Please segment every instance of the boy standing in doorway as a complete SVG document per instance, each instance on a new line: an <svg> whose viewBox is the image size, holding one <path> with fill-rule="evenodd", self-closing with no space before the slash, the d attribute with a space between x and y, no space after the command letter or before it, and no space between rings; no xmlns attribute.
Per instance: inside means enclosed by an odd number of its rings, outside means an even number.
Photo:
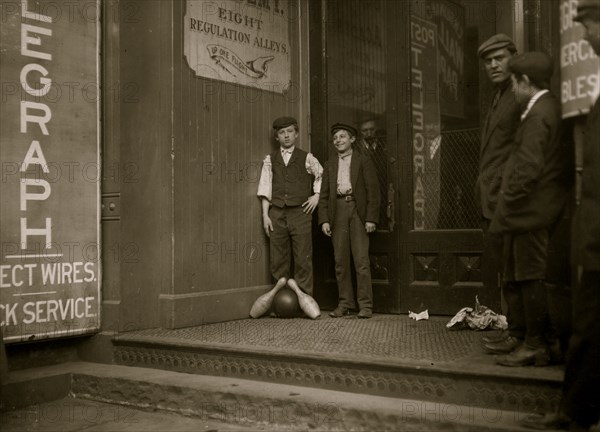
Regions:
<svg viewBox="0 0 600 432"><path fill-rule="evenodd" d="M349 310L356 307L353 293L350 260L352 255L357 275L357 300L359 308L358 318L371 318L373 305L369 253L369 234L375 231L379 218L380 196L377 174L371 158L358 152L353 152L352 145L356 139L357 131L351 126L339 123L332 126L333 142L338 154L326 164L323 177L323 186L319 204L319 223L325 235L332 237L334 251L336 275L339 293L339 302L337 308L328 315L337 318L349 314Z"/></svg>
<svg viewBox="0 0 600 432"><path fill-rule="evenodd" d="M271 272L274 279L278 280L283 277L287 279L291 277L291 259L293 254L294 269L293 276L301 289L309 295L313 296L312 237L312 214L319 201L323 168L313 155L296 147L299 135L298 122L292 117L279 117L272 124L279 147L264 159L257 195L261 198L263 227L266 235L270 238L270 256Z"/></svg>

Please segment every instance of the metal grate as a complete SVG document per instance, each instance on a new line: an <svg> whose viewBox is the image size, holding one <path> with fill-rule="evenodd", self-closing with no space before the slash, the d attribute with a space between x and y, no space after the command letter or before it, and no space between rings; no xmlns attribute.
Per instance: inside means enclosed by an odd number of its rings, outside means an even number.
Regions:
<svg viewBox="0 0 600 432"><path fill-rule="evenodd" d="M224 344L228 346L250 347L257 350L262 348L277 349L290 353L299 351L314 353L321 353L331 356L337 354L412 360L453 361L465 358L478 351L479 334L471 331L449 331L445 326L448 318L432 317L427 321L413 321L402 315L385 315L375 314L371 320L358 320L355 315L346 318L332 319L323 312L323 317L317 320L299 319L283 319L267 317L255 320L246 319L179 329L150 329L125 333L124 337L138 336L164 338L201 343Z"/></svg>
<svg viewBox="0 0 600 432"><path fill-rule="evenodd" d="M440 152L440 208L437 223L436 229L479 229L479 211L475 196L475 185L478 173L478 162L480 143L480 133L478 128L447 131L443 131Z"/></svg>

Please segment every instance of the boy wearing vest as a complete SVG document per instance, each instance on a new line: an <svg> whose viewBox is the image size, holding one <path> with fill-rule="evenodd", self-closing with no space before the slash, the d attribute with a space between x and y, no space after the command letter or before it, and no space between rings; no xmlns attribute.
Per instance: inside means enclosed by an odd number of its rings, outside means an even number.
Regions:
<svg viewBox="0 0 600 432"><path fill-rule="evenodd" d="M270 239L270 254L271 272L274 279L278 280L283 277L287 279L291 278L291 258L293 253L294 268L293 276L301 289L309 295L313 296L312 239L312 214L318 205L323 168L314 156L296 147L299 134L297 121L291 117L281 117L272 122L279 148L264 158L257 196L261 197L263 226L265 233Z"/></svg>

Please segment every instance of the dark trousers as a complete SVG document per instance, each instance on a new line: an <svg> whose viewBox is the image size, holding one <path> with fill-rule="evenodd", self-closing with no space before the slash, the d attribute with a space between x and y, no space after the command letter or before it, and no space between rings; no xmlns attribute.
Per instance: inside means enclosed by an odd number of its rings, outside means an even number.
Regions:
<svg viewBox="0 0 600 432"><path fill-rule="evenodd" d="M273 205L268 212L273 225L273 231L270 237L270 259L272 276L276 280L282 277L291 278L291 261L293 253L294 268L293 276L301 289L309 295L313 295L312 239L312 215L304 213L302 206L286 207L280 208Z"/></svg>
<svg viewBox="0 0 600 432"><path fill-rule="evenodd" d="M491 269L497 276L498 280L500 280L503 268L503 234L498 234L490 233L489 228L491 221L484 218L481 223L481 227L483 232L483 259L486 263L486 266Z"/></svg>
<svg viewBox="0 0 600 432"><path fill-rule="evenodd" d="M548 321L547 290L543 281L539 280L528 280L530 281L509 282L505 284L504 289L505 298L508 305L509 314L507 317L509 334L520 339L525 339L525 343L532 348L538 348L547 346Z"/></svg>
<svg viewBox="0 0 600 432"><path fill-rule="evenodd" d="M357 278L357 299L359 308L372 309L373 304L372 297L372 289L369 254L369 238L364 225L361 221L356 209L356 201L347 202L343 199L336 199L336 212L332 235L334 251L336 276L339 293L339 305L351 309L355 308L355 302L353 293L351 269L351 255L354 262Z"/></svg>
<svg viewBox="0 0 600 432"><path fill-rule="evenodd" d="M596 424L600 419L600 324L598 320L600 316L600 272L583 271L580 283L575 286L572 293L572 333L569 343L563 388L562 410L578 423L584 426L590 426Z"/></svg>
<svg viewBox="0 0 600 432"><path fill-rule="evenodd" d="M501 293L504 298L504 292L500 290L502 286L503 254L503 234L498 234L490 233L489 228L491 221L483 217L481 223L481 227L483 235L482 268L482 273L494 275L493 280L488 281L485 277L483 281L485 290L484 291L492 299L488 300L484 297L480 296L480 300L484 301L485 304L494 303L497 295ZM505 300L501 305L501 310L497 311L506 314L508 320L509 313Z"/></svg>
<svg viewBox="0 0 600 432"><path fill-rule="evenodd" d="M509 326L509 335L525 340L526 345L536 348L545 347L547 343L549 317L548 312L547 290L543 281L546 275L549 234L548 229L542 229L525 233L505 235L503 241L504 245L503 290L505 300L507 304L507 319Z"/></svg>

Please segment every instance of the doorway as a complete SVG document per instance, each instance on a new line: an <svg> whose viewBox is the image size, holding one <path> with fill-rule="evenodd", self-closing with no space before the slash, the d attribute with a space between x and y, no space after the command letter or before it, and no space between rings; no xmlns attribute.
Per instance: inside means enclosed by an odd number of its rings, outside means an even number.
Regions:
<svg viewBox="0 0 600 432"><path fill-rule="evenodd" d="M482 303L499 311L500 299L497 274L485 265L482 234L474 191L479 155L479 126L483 114L479 108L485 105L491 92L476 53L480 43L496 32L496 20L490 18L490 5L456 0L416 0L404 1L382 0L328 0L313 3L310 11L311 133L312 152L323 162L335 155L328 126L337 122L352 123L359 132L356 144L370 154L377 168L382 204L378 229L371 237L370 250L375 313L396 313L419 312L427 309L430 314L452 315L462 307L474 305L476 295ZM315 228L315 297L325 310L337 305L337 289L331 241Z"/></svg>

